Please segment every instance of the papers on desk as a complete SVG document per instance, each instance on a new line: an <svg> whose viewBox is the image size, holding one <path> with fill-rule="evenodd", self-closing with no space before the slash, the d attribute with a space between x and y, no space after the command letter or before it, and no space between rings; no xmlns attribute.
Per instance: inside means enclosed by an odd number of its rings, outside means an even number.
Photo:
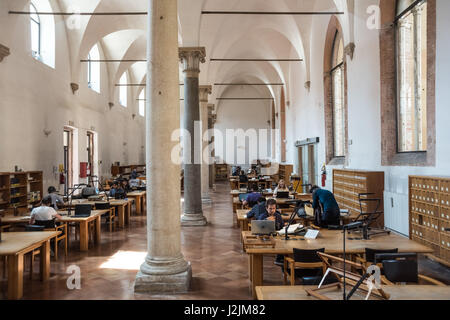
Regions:
<svg viewBox="0 0 450 320"><path fill-rule="evenodd" d="M288 234L294 234L303 230L304 228L304 226L300 224L293 224L295 225L291 225L288 229ZM286 228L284 228L277 232L280 235L285 235Z"/></svg>
<svg viewBox="0 0 450 320"><path fill-rule="evenodd" d="M304 237L306 239L316 239L319 233L319 230L310 230L312 229L308 230Z"/></svg>
<svg viewBox="0 0 450 320"><path fill-rule="evenodd" d="M341 209L340 211L340 215L343 216L348 216L349 214L349 210L347 209Z"/></svg>

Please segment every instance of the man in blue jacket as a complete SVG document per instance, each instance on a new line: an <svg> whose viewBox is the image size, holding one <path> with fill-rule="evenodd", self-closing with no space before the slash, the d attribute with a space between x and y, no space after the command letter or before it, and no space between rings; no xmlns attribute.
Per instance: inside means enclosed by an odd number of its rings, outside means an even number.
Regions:
<svg viewBox="0 0 450 320"><path fill-rule="evenodd" d="M325 228L331 225L340 225L340 209L337 203L333 194L329 190L322 189L317 186L313 186L310 192L312 193L313 201L313 207L315 210L321 208L322 210L320 217L319 226Z"/></svg>

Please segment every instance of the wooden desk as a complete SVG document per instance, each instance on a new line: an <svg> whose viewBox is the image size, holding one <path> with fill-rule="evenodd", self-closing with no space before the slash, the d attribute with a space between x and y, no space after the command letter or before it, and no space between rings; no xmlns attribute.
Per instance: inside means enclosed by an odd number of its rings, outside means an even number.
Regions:
<svg viewBox="0 0 450 320"><path fill-rule="evenodd" d="M0 242L0 256L6 256L8 263L8 299L20 299L23 295L23 281L24 259L24 255L40 247L40 265L41 281L45 281L49 279L50 275L50 240L58 235L61 231L50 231L48 232L10 232L2 233L2 242Z"/></svg>
<svg viewBox="0 0 450 320"><path fill-rule="evenodd" d="M2 218L1 217L2 223L3 224L13 225L16 224L29 224L29 222L31 218L30 216L15 216L9 215Z"/></svg>
<svg viewBox="0 0 450 320"><path fill-rule="evenodd" d="M116 210L118 218L119 223L119 227L123 228L125 225L129 223L131 212L131 201L129 200L124 199L118 200L114 199L110 199L109 202L111 207L112 207ZM72 203L72 207L75 207L76 204L89 204L93 207L94 207L96 203L106 203L106 201L95 201L77 200L73 200ZM65 205L68 207L68 204Z"/></svg>
<svg viewBox="0 0 450 320"><path fill-rule="evenodd" d="M143 211L142 209L144 206L145 201L146 191L134 191L126 194L128 198L132 198L135 200L136 208L136 214L137 214L141 215Z"/></svg>
<svg viewBox="0 0 450 320"><path fill-rule="evenodd" d="M312 240L292 240L286 241L279 237L275 238L275 248L246 248L246 253L249 254L249 270L253 296L256 297L255 286L263 286L263 255L292 255L293 248L315 250L313 249L325 248L325 252L331 254L343 254L343 233L339 230L333 230L321 229L318 239ZM374 236L369 240L346 240L346 254L352 255L357 254L363 254L366 248L379 249L394 248L398 248L400 253L431 253L433 250L409 239L405 237L399 236L391 233L390 235L385 234ZM242 231L242 238L252 233L249 231Z"/></svg>
<svg viewBox="0 0 450 320"><path fill-rule="evenodd" d="M88 226L90 222L95 222L95 242L100 244L101 236L101 216L104 214L109 212L109 210L92 210L90 217L83 217L67 216L67 211L57 211L64 216L59 221L63 223L75 223L79 224L80 236L80 251L88 251L89 237L89 231Z"/></svg>
<svg viewBox="0 0 450 320"><path fill-rule="evenodd" d="M442 287L443 286L423 285L408 285L406 286L398 285L392 286L383 286L382 288L386 293L390 295L390 300L450 300L450 286ZM256 286L256 298L259 300L310 300L319 301L312 296L308 296L305 290L317 288L317 286ZM334 300L342 300L342 291L336 289L335 291L329 292L326 295ZM356 293L351 300L360 300L365 298ZM349 293L350 289L346 292ZM371 300L376 298L372 297Z"/></svg>

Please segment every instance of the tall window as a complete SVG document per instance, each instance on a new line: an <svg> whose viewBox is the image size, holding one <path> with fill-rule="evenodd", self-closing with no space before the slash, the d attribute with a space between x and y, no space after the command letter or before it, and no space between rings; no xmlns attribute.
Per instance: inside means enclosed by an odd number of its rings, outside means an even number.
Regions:
<svg viewBox="0 0 450 320"><path fill-rule="evenodd" d="M344 73L344 46L341 34L337 30L333 43L331 68L332 94L333 126L334 157L345 157L345 116Z"/></svg>
<svg viewBox="0 0 450 320"><path fill-rule="evenodd" d="M37 13L37 9L33 3L30 3L30 10L31 14L30 14L31 36L31 44L32 54L36 59L40 59L41 55L41 21L40 17Z"/></svg>
<svg viewBox="0 0 450 320"><path fill-rule="evenodd" d="M143 117L145 116L145 89L143 89L140 94L139 97L139 115Z"/></svg>
<svg viewBox="0 0 450 320"><path fill-rule="evenodd" d="M89 54L88 57L89 62L88 63L88 87L97 92L100 93L100 62L94 62L100 60L100 56L97 44L95 45L94 45Z"/></svg>
<svg viewBox="0 0 450 320"><path fill-rule="evenodd" d="M418 152L427 150L427 1L416 1L415 6L412 0L397 1L397 23L396 25L397 37L397 123L398 139L397 144L398 152Z"/></svg>
<svg viewBox="0 0 450 320"><path fill-rule="evenodd" d="M120 79L120 85L119 100L120 104L124 107L127 107L127 88L128 90L127 83L127 77L126 72L124 72Z"/></svg>

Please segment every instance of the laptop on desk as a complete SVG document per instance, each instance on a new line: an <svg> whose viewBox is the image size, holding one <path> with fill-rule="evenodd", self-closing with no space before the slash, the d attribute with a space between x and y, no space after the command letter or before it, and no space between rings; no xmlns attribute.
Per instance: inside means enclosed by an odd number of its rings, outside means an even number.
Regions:
<svg viewBox="0 0 450 320"><path fill-rule="evenodd" d="M252 220L251 223L251 227L252 235L270 235L275 233L276 232L275 227L275 221L267 220Z"/></svg>
<svg viewBox="0 0 450 320"><path fill-rule="evenodd" d="M75 205L75 217L88 217L91 215L92 207L90 204L77 204L79 205Z"/></svg>
<svg viewBox="0 0 450 320"><path fill-rule="evenodd" d="M276 198L281 199L289 199L290 195L290 192L288 191L278 191L276 197Z"/></svg>

